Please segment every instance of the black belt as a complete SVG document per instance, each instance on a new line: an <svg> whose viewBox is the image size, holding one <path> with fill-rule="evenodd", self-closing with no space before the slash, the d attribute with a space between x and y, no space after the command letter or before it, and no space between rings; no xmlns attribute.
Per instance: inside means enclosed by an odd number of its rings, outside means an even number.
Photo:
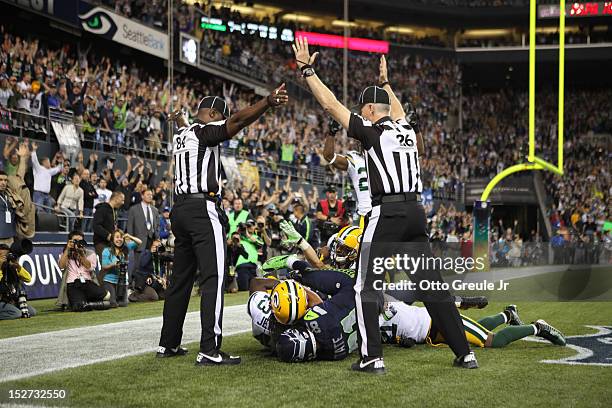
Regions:
<svg viewBox="0 0 612 408"><path fill-rule="evenodd" d="M220 197L216 195L213 193L193 193L191 194L181 194L176 197L177 202L186 200L191 199L204 199L215 202L216 203L220 201Z"/></svg>
<svg viewBox="0 0 612 408"><path fill-rule="evenodd" d="M399 202L412 201L421 202L421 193L407 192L409 193L387 194L383 195L379 195L375 197L373 197L372 201L372 205L376 206L385 203L395 203Z"/></svg>

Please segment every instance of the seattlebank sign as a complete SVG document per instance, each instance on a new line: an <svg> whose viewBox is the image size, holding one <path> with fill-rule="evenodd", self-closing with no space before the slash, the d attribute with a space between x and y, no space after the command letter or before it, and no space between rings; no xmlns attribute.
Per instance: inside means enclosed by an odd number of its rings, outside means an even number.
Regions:
<svg viewBox="0 0 612 408"><path fill-rule="evenodd" d="M167 34L131 20L127 18L114 13L105 8L100 7L96 7L84 2L80 2L79 17L81 26L84 30L104 37L111 40L156 56L168 60L168 36Z"/></svg>

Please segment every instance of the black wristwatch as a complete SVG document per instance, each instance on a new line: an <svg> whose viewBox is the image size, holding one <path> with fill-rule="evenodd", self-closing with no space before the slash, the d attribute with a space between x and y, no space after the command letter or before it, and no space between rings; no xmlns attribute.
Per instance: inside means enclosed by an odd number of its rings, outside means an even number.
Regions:
<svg viewBox="0 0 612 408"><path fill-rule="evenodd" d="M311 65L306 64L301 67L302 76L305 78L309 77L315 74L315 72Z"/></svg>

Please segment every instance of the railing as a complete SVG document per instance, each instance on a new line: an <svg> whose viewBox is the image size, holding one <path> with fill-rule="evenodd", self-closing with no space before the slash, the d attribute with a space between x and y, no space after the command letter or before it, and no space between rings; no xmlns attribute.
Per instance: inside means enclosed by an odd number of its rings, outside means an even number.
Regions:
<svg viewBox="0 0 612 408"><path fill-rule="evenodd" d="M32 114L28 112L16 110L0 107L0 131L18 136L31 138L39 140L48 140L51 133L51 127L48 117Z"/></svg>
<svg viewBox="0 0 612 408"><path fill-rule="evenodd" d="M51 110L51 117L41 116L22 111L0 108L0 131L21 137L42 140L50 143L55 142L53 128L50 124L51 120L65 121L73 121L80 139L81 147L100 151L113 152L118 154L139 153L143 156L168 161L171 155L172 147L170 143L156 138L144 138L140 143L136 135L121 131L103 129L98 127L93 133L84 131L84 125L78 122L70 111ZM250 160L256 164L260 177L266 179L285 178L290 175L296 181L310 185L323 186L335 184L342 195L349 184L345 172L333 173L323 166L308 164L268 163L255 156L242 156L236 148L223 147L221 151L223 155L235 157L239 160ZM433 190L434 199L449 201L457 201L461 188L459 183L448 183L444 188Z"/></svg>
<svg viewBox="0 0 612 408"><path fill-rule="evenodd" d="M92 224L93 216L89 216L85 215L81 216L70 211L70 212L62 208L45 206L41 204L33 203L35 206L38 213L42 212L55 215L58 219L59 228L59 232L70 232L70 225L74 226L77 221L81 219L81 231L87 233L93 232L92 229ZM128 219L124 217L117 217L117 223L118 227L125 231ZM88 223L84 222L87 220L91 221ZM41 231L45 233L49 231ZM86 223L89 226L86 228Z"/></svg>

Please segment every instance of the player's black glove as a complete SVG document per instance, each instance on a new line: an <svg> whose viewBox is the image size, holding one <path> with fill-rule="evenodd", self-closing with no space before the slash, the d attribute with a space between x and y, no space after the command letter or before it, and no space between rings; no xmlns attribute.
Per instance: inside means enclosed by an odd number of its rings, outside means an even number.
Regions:
<svg viewBox="0 0 612 408"><path fill-rule="evenodd" d="M418 116L415 108L411 103L407 103L404 107L404 111L406 112L406 120L409 124L415 131L415 132L419 132L419 126L418 122L419 122Z"/></svg>
<svg viewBox="0 0 612 408"><path fill-rule="evenodd" d="M415 340L409 337L405 336L396 336L396 344L401 347L404 348L409 348L413 347L416 343Z"/></svg>
<svg viewBox="0 0 612 408"><path fill-rule="evenodd" d="M461 296L456 296L455 299L456 306L460 309L465 309L476 308L480 309L485 308L488 304L488 299L484 296L465 297Z"/></svg>
<svg viewBox="0 0 612 408"><path fill-rule="evenodd" d="M300 271L298 270L290 270L286 275L287 279L291 279L301 283L303 281L303 277Z"/></svg>
<svg viewBox="0 0 612 408"><path fill-rule="evenodd" d="M340 131L342 127L341 126L336 120L331 117L330 118L328 124L328 131L330 136L334 136L337 134L336 133Z"/></svg>

